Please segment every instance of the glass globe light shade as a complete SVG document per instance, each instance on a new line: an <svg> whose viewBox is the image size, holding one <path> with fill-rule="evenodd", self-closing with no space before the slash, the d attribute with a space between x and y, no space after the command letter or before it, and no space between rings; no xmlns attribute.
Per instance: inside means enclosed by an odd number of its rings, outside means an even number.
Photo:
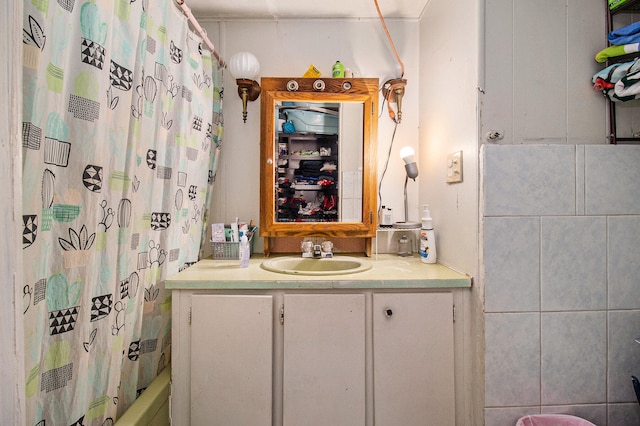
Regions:
<svg viewBox="0 0 640 426"><path fill-rule="evenodd" d="M258 60L251 52L237 52L232 56L228 62L228 65L231 73L235 79L242 79L255 80L260 71L260 65Z"/></svg>

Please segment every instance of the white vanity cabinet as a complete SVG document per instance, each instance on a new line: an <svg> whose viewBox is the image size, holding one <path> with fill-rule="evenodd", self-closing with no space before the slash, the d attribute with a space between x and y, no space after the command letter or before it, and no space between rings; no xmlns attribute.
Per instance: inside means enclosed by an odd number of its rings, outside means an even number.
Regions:
<svg viewBox="0 0 640 426"><path fill-rule="evenodd" d="M352 426L365 425L365 294L284 294L283 418L283 425L317 425Z"/></svg>
<svg viewBox="0 0 640 426"><path fill-rule="evenodd" d="M197 294L191 298L191 345L188 351L190 358L190 409L192 425L235 425L270 426L272 419L272 411L273 297L269 295L219 295Z"/></svg>
<svg viewBox="0 0 640 426"><path fill-rule="evenodd" d="M426 425L453 426L455 421L453 316L453 294L448 293L373 293L373 360L374 416L376 425L396 425L411 426Z"/></svg>
<svg viewBox="0 0 640 426"><path fill-rule="evenodd" d="M455 424L453 334L453 294L449 291L404 290L396 292L368 289L309 291L282 289L244 291L222 290L173 290L172 409L172 425L261 425L404 426L429 424L444 426Z"/></svg>

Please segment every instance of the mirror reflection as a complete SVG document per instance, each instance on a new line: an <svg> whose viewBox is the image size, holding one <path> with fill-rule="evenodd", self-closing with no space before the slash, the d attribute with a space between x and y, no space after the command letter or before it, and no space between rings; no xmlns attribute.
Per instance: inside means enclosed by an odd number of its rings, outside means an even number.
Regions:
<svg viewBox="0 0 640 426"><path fill-rule="evenodd" d="M274 223L299 222L362 222L362 178L363 102L312 102L276 101L274 115L276 170Z"/></svg>

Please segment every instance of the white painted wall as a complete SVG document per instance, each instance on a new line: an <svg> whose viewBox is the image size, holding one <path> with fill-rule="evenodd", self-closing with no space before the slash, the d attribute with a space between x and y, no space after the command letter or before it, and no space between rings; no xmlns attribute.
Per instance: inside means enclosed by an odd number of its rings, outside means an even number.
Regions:
<svg viewBox="0 0 640 426"><path fill-rule="evenodd" d="M420 57L419 66L420 98L419 137L421 174L419 180L419 203L429 204L436 233L438 261L476 277L478 273L479 242L478 207L479 192L478 151L478 92L481 55L482 0L455 2L447 0L430 0L420 21ZM483 292L475 280L471 291L461 293L460 300L456 301L457 326L455 335L456 371L456 424L470 426L482 424L484 403L483 300ZM457 151L463 152L463 183L446 184L446 155Z"/></svg>
<svg viewBox="0 0 640 426"><path fill-rule="evenodd" d="M454 2L443 0L433 0L428 4L420 24L420 104L419 134L421 175L420 180L420 203L429 204L436 234L438 261L459 270L476 275L478 264L478 147L477 127L479 15L478 1ZM463 183L446 184L446 154L463 151Z"/></svg>
<svg viewBox="0 0 640 426"><path fill-rule="evenodd" d="M0 356L2 363L0 370L0 424L13 425L20 425L24 423L25 402L24 397L24 360L22 314L22 249L21 244L22 222L22 187L21 183L22 169L21 153L22 55L21 29L22 25L22 2L4 2L0 9L0 38L6 42L7 56L13 60L3 61L0 67L0 92L4 94L0 103L0 168L3 172L4 183L0 188L0 197L4 202L0 203L1 233L3 240L2 256L0 256L0 272L3 278L0 282Z"/></svg>
<svg viewBox="0 0 640 426"><path fill-rule="evenodd" d="M239 51L249 51L256 55L261 65L261 76L270 77L301 76L311 64L317 65L323 76L330 76L333 63L338 59L355 72L356 76L378 78L383 82L400 76L399 68L379 20L368 19L348 20L317 20L258 20L215 22L202 23L219 51L227 58ZM213 194L210 222L229 222L237 216L244 220L259 217L259 162L260 120L259 99L249 105L247 123L242 122L241 101L236 92L236 84L230 73L226 72L224 106L225 122L223 152ZM388 20L387 25L405 69L404 78L408 79L403 105L403 119L397 130L388 169L382 184L382 204L391 206L396 213L396 220L403 220L403 190L405 171L399 152L403 146L410 145L418 152L418 130L419 80L418 69L419 47L418 22L409 20ZM394 126L385 109L379 119L378 143L379 171L384 167ZM410 220L418 220L418 184L410 181L408 187ZM255 251L262 251L262 239L253 246Z"/></svg>
<svg viewBox="0 0 640 426"><path fill-rule="evenodd" d="M541 2L514 2L510 0L487 1L486 18L486 80L482 111L481 134L498 129L504 130L505 136L499 144L583 144L606 143L606 117L603 98L593 91L590 77L604 66L595 63L594 57L598 50L606 47L605 2L598 0L545 0Z"/></svg>

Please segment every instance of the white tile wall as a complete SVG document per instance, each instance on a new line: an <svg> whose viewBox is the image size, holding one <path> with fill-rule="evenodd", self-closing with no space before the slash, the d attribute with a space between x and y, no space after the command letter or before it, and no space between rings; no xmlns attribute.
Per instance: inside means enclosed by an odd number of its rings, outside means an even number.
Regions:
<svg viewBox="0 0 640 426"><path fill-rule="evenodd" d="M640 216L635 216L613 216L608 218L608 243L607 247L608 261L608 309L637 309L640 298ZM637 331L640 336L640 323Z"/></svg>
<svg viewBox="0 0 640 426"><path fill-rule="evenodd" d="M602 402L606 400L606 313L601 311L593 312L546 312L541 314L541 399L542 405L560 405Z"/></svg>
<svg viewBox="0 0 640 426"><path fill-rule="evenodd" d="M588 419L593 423L597 425L605 425L607 416L607 404L582 404L580 405L566 405L548 406L542 407L542 414L567 414L579 417L584 419Z"/></svg>
<svg viewBox="0 0 640 426"><path fill-rule="evenodd" d="M539 407L510 407L506 408L485 408L485 426L510 426L515 425L518 419L523 416L541 414Z"/></svg>
<svg viewBox="0 0 640 426"><path fill-rule="evenodd" d="M640 411L637 403L628 403L626 404L609 404L607 414L607 424L612 426L619 425L640 425Z"/></svg>
<svg viewBox="0 0 640 426"><path fill-rule="evenodd" d="M492 172L484 174L484 216L553 215L575 215L575 178L576 172L575 147L562 145L511 145L507 146L499 145L485 145L485 169Z"/></svg>
<svg viewBox="0 0 640 426"><path fill-rule="evenodd" d="M606 309L606 222L604 217L571 216L573 217L542 217L541 222L541 250L540 254L541 272L541 307L543 311L560 311Z"/></svg>
<svg viewBox="0 0 640 426"><path fill-rule="evenodd" d="M540 319L537 313L498 313L485 315L486 337L486 358L490 360L485 369L486 379L485 399L487 406L507 406L540 405Z"/></svg>
<svg viewBox="0 0 640 426"><path fill-rule="evenodd" d="M534 413L568 413L587 419L599 426L637 425L640 412L630 380L631 374L640 375L640 346L633 340L640 336L640 206L624 199L626 194L635 194L640 178L640 146L495 145L485 147L483 154L483 251L485 299L485 425L512 425L523 415ZM552 173L559 168L571 168L571 173ZM593 201L606 196L606 203ZM605 192L604 181L611 185ZM609 177L615 170L616 180ZM615 163L626 165L617 169Z"/></svg>
<svg viewBox="0 0 640 426"><path fill-rule="evenodd" d="M636 146L625 145L603 145L599 146L585 146L585 179L586 201L586 214L638 214L640 209L640 152Z"/></svg>
<svg viewBox="0 0 640 426"><path fill-rule="evenodd" d="M640 346L635 341L640 335L640 310L630 310L626 311L608 311L608 342L609 346L608 361L608 397L611 402L627 402L636 400L635 392L629 384L631 375L640 376Z"/></svg>
<svg viewBox="0 0 640 426"><path fill-rule="evenodd" d="M490 217L485 219L484 228L484 258L485 280L492 285L485 289L485 312L500 312L539 311L540 304L540 219L533 217Z"/></svg>
<svg viewBox="0 0 640 426"><path fill-rule="evenodd" d="M497 143L484 143L481 152L481 186L482 283L485 293L485 426L513 426L520 416L539 413L566 413L582 417L599 426L640 426L640 407L632 393L630 373L640 374L640 349L631 336L640 330L640 146L606 146L607 125L604 99L593 92L589 78L603 67L592 60L595 53L606 46L604 0L544 0L536 1L484 0L485 41L480 136L491 130L504 130L505 138ZM639 109L622 107L618 116L620 134L630 136L640 119ZM514 372L524 390L514 390L506 372ZM636 15L629 15L625 24L638 20ZM523 352L539 350L537 357ZM521 371L533 371L534 378Z"/></svg>

